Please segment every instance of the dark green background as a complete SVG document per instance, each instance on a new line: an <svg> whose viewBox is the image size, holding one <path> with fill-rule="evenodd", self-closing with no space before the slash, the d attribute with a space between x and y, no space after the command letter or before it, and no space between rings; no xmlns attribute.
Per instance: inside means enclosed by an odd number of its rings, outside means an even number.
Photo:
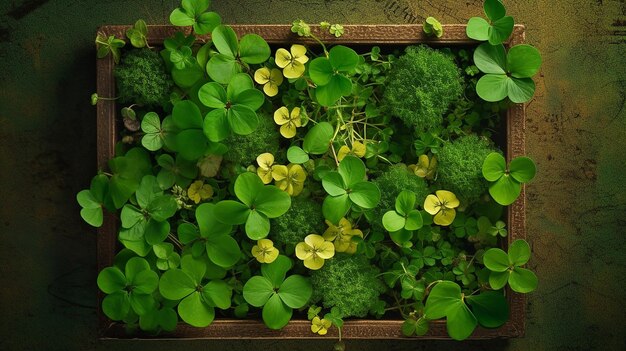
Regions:
<svg viewBox="0 0 626 351"><path fill-rule="evenodd" d="M90 94L95 91L95 54L93 41L97 27L104 24L129 24L140 17L153 24L164 24L176 0L91 1L61 0L1 0L0 8L0 212L1 241L0 262L0 350L134 350L267 349L300 350L330 349L332 343L324 341L213 342L209 341L96 342L95 291L95 232L81 221L74 193L87 186L95 170L95 110L88 102ZM540 277L539 289L528 297L526 337L509 341L468 343L411 341L397 342L348 342L349 350L554 350L626 350L625 299L626 253L626 205L624 148L626 139L626 3L622 0L505 0L517 22L527 24L527 41L539 47L545 60L537 80L538 92L527 108L527 154L536 160L540 175L528 187L528 236L534 252L530 265ZM421 22L426 16L433 15L445 23L465 23L469 17L482 14L480 0L313 0L215 1L213 6L228 23L288 23L295 19L349 23L400 23Z"/></svg>

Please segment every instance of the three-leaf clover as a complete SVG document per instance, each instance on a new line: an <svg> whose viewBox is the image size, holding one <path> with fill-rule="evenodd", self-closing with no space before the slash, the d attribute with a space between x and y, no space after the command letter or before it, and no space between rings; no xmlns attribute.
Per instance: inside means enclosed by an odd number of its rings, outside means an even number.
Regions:
<svg viewBox="0 0 626 351"><path fill-rule="evenodd" d="M217 265L225 268L230 267L237 263L242 255L237 241L230 234L232 230L232 226L221 222L217 219L215 211L217 205L210 203L206 203L197 207L196 212L196 218L200 231L200 235L206 242L206 249L208 258Z"/></svg>
<svg viewBox="0 0 626 351"><path fill-rule="evenodd" d="M123 156L119 156L109 160L109 167L112 173L109 184L109 190L105 204L111 201L116 209L122 208L128 200L137 189L144 175L152 174L152 165L149 154L142 147L136 147L131 149Z"/></svg>
<svg viewBox="0 0 626 351"><path fill-rule="evenodd" d="M248 172L239 175L235 181L234 188L235 195L241 202L230 200L223 200L216 204L215 211L217 218L225 224L234 225L245 224L245 230L248 237L253 240L258 240L264 238L268 235L270 228L269 218L275 218L281 216L288 210L291 205L291 197L287 193L272 185L264 185L260 178L254 173Z"/></svg>
<svg viewBox="0 0 626 351"><path fill-rule="evenodd" d="M497 290L502 288L508 283L513 291L521 293L527 293L536 289L538 282L536 275L531 271L520 266L526 264L530 257L530 247L526 241L519 239L512 243L508 250L508 254L499 248L492 248L486 251L483 257L484 264L491 272L489 278L489 282L492 288Z"/></svg>
<svg viewBox="0 0 626 351"><path fill-rule="evenodd" d="M174 251L174 244L162 242L153 246L153 252L157 258L156 265L159 270L165 271L169 269L173 269L178 267L180 263L180 255Z"/></svg>
<svg viewBox="0 0 626 351"><path fill-rule="evenodd" d="M142 48L148 46L147 37L147 26L145 21L141 19L136 21L133 27L126 31L126 36L129 38L132 45L137 48Z"/></svg>
<svg viewBox="0 0 626 351"><path fill-rule="evenodd" d="M211 324L215 316L215 307L222 309L226 309L230 308L232 291L228 284L221 280L211 280L206 283L204 279L207 267L204 261L194 259L191 255L185 255L181 261L181 268L168 270L163 274L159 283L159 291L162 296L170 300L181 300L178 306L178 313L183 321L195 327L205 327Z"/></svg>
<svg viewBox="0 0 626 351"><path fill-rule="evenodd" d="M210 0L182 0L181 7L173 10L169 18L171 23L176 26L193 26L194 32L201 35L209 33L216 27L221 24L221 17L215 12L206 12L210 5Z"/></svg>
<svg viewBox="0 0 626 351"><path fill-rule="evenodd" d="M175 150L184 158L188 160L196 160L203 156L209 145L209 141L205 135L203 127L204 123L199 107L195 103L190 100L183 100L174 104L172 112L172 121L179 131L174 138L175 144Z"/></svg>
<svg viewBox="0 0 626 351"><path fill-rule="evenodd" d="M293 275L286 278L286 272L292 268L292 262L287 256L280 255L275 261L269 264L263 264L261 268L262 276L254 276L247 281L243 288L243 295L245 300L251 305L257 307L263 307L262 316L264 322L270 329L280 329L286 325L291 318L293 309L297 309L306 305L312 294L312 287L309 279L299 275Z"/></svg>
<svg viewBox="0 0 626 351"><path fill-rule="evenodd" d="M498 204L506 206L512 204L520 195L522 183L526 183L532 180L536 173L536 167L533 161L527 157L517 157L510 161L508 168L507 167L505 158L500 153L491 153L485 158L482 168L482 173L485 179L491 182L489 189L489 193Z"/></svg>
<svg viewBox="0 0 626 351"><path fill-rule="evenodd" d="M240 73L233 76L225 90L221 84L214 82L207 83L201 87L198 93L199 100L206 106L212 109L205 117L203 126L205 135L210 140L216 142L220 141L228 137L233 132L240 135L247 135L254 132L260 122L255 111L261 107L265 99L262 92L254 88L254 84L250 76L244 73Z"/></svg>
<svg viewBox="0 0 626 351"><path fill-rule="evenodd" d="M317 86L315 90L315 94L318 101L322 106L331 106L343 96L351 95L352 89L352 82L346 75L355 69L359 61L359 56L353 49L340 45L332 47L327 57L319 57L311 61L309 65L309 74L311 79Z"/></svg>
<svg viewBox="0 0 626 351"><path fill-rule="evenodd" d="M150 265L145 259L138 257L133 257L127 261L124 272L115 266L104 268L99 274L97 280L97 285L104 293L109 294L102 300L102 310L106 316L114 320L123 320L129 313L131 308L138 315L142 315L154 309L155 301L152 294L156 289L158 285L159 279L158 275L150 269Z"/></svg>
<svg viewBox="0 0 626 351"><path fill-rule="evenodd" d="M112 35L108 37L102 33L98 33L95 40L97 51L97 58L103 58L111 54L116 64L120 62L120 49L126 44L122 39L117 39Z"/></svg>
<svg viewBox="0 0 626 351"><path fill-rule="evenodd" d="M449 281L441 281L435 285L429 294L426 303L424 313L426 318L434 320L446 317L446 324L448 333L450 337L456 340L463 340L470 336L479 323L485 327L492 328L497 327L505 323L508 318L509 310L505 297L501 293L492 291L487 291L480 294L467 296L461 292L460 286L456 283Z"/></svg>
<svg viewBox="0 0 626 351"><path fill-rule="evenodd" d="M77 201L82 208L80 212L81 217L89 224L95 227L100 227L103 223L103 209L105 200L109 185L109 180L107 176L103 174L98 174L92 179L90 189L83 190L78 193L76 197Z"/></svg>
<svg viewBox="0 0 626 351"><path fill-rule="evenodd" d="M425 34L430 35L436 36L437 38L441 38L443 34L443 29L442 25L436 18L432 17L427 17L425 20L423 28Z"/></svg>
<svg viewBox="0 0 626 351"><path fill-rule="evenodd" d="M500 0L485 0L484 5L484 11L490 22L480 17L472 17L468 22L466 29L467 36L475 40L484 41L488 40L491 45L497 45L502 43L508 39L512 32L514 27L514 19L510 16L506 16L506 9Z"/></svg>
<svg viewBox="0 0 626 351"><path fill-rule="evenodd" d="M508 97L513 103L523 103L529 101L534 94L535 84L531 77L538 73L542 60L539 51L531 45L522 44L511 47L507 55L502 44L494 46L484 42L474 51L474 63L485 75L479 79L476 85L476 92L484 101L496 102Z"/></svg>
<svg viewBox="0 0 626 351"><path fill-rule="evenodd" d="M260 64L266 61L270 57L271 53L270 47L264 39L256 34L245 34L239 42L237 36L232 27L220 25L212 30L211 38L215 46L219 53L212 56L207 64L206 69L209 76L216 82L227 85L236 74L242 72L244 64Z"/></svg>
<svg viewBox="0 0 626 351"><path fill-rule="evenodd" d="M149 112L143 116L141 123L141 130L145 133L141 141L142 145L149 151L156 151L162 148L164 145L169 148L172 148L173 142L172 137L172 133L176 131L173 123L171 117L166 117L162 123L157 113L153 112Z"/></svg>
<svg viewBox="0 0 626 351"><path fill-rule="evenodd" d="M157 176L157 182L162 189L169 189L175 184L183 188L187 188L193 179L195 179L198 173L198 168L195 162L187 160L177 154L175 160L171 155L163 153L157 159L157 163L161 168Z"/></svg>
<svg viewBox="0 0 626 351"><path fill-rule="evenodd" d="M416 196L414 192L406 190L404 190L397 196L395 204L395 211L393 210L387 212L383 215L382 222L386 230L393 232L403 229L410 231L416 230L421 228L423 224L423 220L420 212L415 208L416 200Z"/></svg>
<svg viewBox="0 0 626 351"><path fill-rule="evenodd" d="M346 156L339 164L338 171L327 172L322 179L322 185L328 194L323 203L323 213L326 219L334 223L338 223L340 219L346 215L353 204L365 209L372 209L379 203L381 195L379 189L376 184L366 181L366 169L364 163L358 158L354 156Z"/></svg>

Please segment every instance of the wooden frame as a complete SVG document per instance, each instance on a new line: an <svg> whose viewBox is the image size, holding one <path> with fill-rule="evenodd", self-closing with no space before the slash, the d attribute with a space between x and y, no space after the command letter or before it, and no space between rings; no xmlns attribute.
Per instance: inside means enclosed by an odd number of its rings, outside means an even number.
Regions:
<svg viewBox="0 0 626 351"><path fill-rule="evenodd" d="M403 45L424 43L430 45L477 45L465 35L466 25L444 25L444 36L435 39L425 36L422 25L345 25L345 35L339 38L326 34L317 26L311 26L313 31L327 44L362 45ZM174 332L163 334L158 338L215 339L317 339L322 337L311 333L309 320L292 320L286 327L279 331L270 330L259 320L218 319L206 328L196 328L180 323ZM98 169L108 169L108 160L114 156L114 147L116 140L116 101L100 100L97 107L97 151ZM345 320L342 339L410 339L401 335L402 320ZM506 294L510 307L510 318L505 325L496 329L477 328L469 339L509 338L523 336L525 329L525 296L511 291L507 286ZM314 44L314 40L299 37L290 31L291 25L231 25L239 36L249 33L260 34L269 44L280 44L299 43ZM508 110L506 123L508 159L525 154L525 106L519 103ZM113 264L116 249L118 221L113 214L105 214L104 225L98 229L97 263L98 271ZM502 245L506 248L513 240L526 238L525 215L525 192L522 188L522 193L516 202L507 209L509 240ZM97 94L103 97L115 96L115 85L113 72L114 62L110 55L106 58L97 60ZM137 337L126 335L123 325L109 320L102 312L100 306L104 294L98 292L99 334L101 339ZM165 39L181 29L171 26L149 26L148 42L152 45L161 45ZM444 321L434 321L427 335L412 339L449 339ZM104 34L123 38L129 26L104 26L98 30ZM524 42L524 26L516 25L507 47ZM337 328L331 328L325 338L337 338ZM198 40L207 40L205 35Z"/></svg>

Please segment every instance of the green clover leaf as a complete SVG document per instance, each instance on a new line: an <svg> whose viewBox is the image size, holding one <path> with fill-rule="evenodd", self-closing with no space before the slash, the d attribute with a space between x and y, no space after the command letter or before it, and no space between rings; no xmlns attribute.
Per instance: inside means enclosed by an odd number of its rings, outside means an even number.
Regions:
<svg viewBox="0 0 626 351"><path fill-rule="evenodd" d="M498 248L493 248L486 251L483 258L484 265L491 271L489 278L489 282L492 288L497 290L503 288L508 282L514 292L527 293L536 289L538 282L536 275L532 271L520 267L526 264L530 257L530 248L528 244L525 240L518 239L510 245L508 253Z"/></svg>
<svg viewBox="0 0 626 351"><path fill-rule="evenodd" d="M109 168L113 174L109 182L109 191L105 200L106 205L110 203L116 209L122 208L128 200L137 189L141 180L144 175L152 174L152 166L149 155L144 148L136 147L131 149L123 156L119 156L109 160Z"/></svg>
<svg viewBox="0 0 626 351"><path fill-rule="evenodd" d="M90 189L80 191L75 198L82 208L80 212L81 217L89 224L95 227L100 227L103 223L103 206L104 208L109 186L109 178L103 174L98 174L92 179Z"/></svg>
<svg viewBox="0 0 626 351"><path fill-rule="evenodd" d="M382 220L383 225L388 232L395 232L403 229L407 231L419 230L423 225L423 220L420 212L415 208L416 196L412 191L403 190L396 199L395 207L395 211L389 211L384 214Z"/></svg>
<svg viewBox="0 0 626 351"><path fill-rule="evenodd" d="M319 57L311 61L309 65L309 75L311 79L317 86L315 90L316 97L319 103L323 106L330 106L336 103L341 97L350 95L352 91L352 82L346 75L351 73L356 67L359 61L359 56L353 49L340 45L332 47L327 57Z"/></svg>
<svg viewBox="0 0 626 351"><path fill-rule="evenodd" d="M102 33L98 33L95 40L97 51L97 58L103 58L111 54L113 58L115 63L118 64L120 60L120 49L125 45L125 41L120 39L116 39L113 35L107 37Z"/></svg>
<svg viewBox="0 0 626 351"><path fill-rule="evenodd" d="M221 24L221 18L216 12L206 12L210 4L210 0L182 0L181 7L173 10L169 18L171 23L176 26L193 26L194 32L201 35L209 33L216 27Z"/></svg>
<svg viewBox="0 0 626 351"><path fill-rule="evenodd" d="M174 145L173 136L176 130L171 117L167 117L161 122L159 116L154 112L150 112L143 116L141 123L141 129L145 134L142 138L141 143L148 151L157 151L165 146L171 149Z"/></svg>
<svg viewBox="0 0 626 351"><path fill-rule="evenodd" d="M172 112L172 120L175 127L179 130L175 137L175 152L177 150L181 157L190 161L194 161L202 157L209 146L209 141L205 135L203 128L204 122L200 110L196 104L189 100L183 100L174 104Z"/></svg>
<svg viewBox="0 0 626 351"><path fill-rule="evenodd" d="M303 151L309 154L320 155L325 154L328 150L330 146L330 142L332 138L334 133L334 129L330 123L326 122L320 122L314 126L309 130L305 136L302 147Z"/></svg>
<svg viewBox="0 0 626 351"><path fill-rule="evenodd" d="M147 26L145 20L140 19L135 22L134 26L126 31L126 35L130 40L132 45L137 48L142 48L148 46L147 37Z"/></svg>
<svg viewBox="0 0 626 351"><path fill-rule="evenodd" d="M206 251L209 259L218 266L226 268L231 267L239 261L241 253L238 243L230 234L232 230L232 226L218 221L215 212L216 204L206 203L197 207L196 212L196 218L200 231L200 236L206 240Z"/></svg>
<svg viewBox="0 0 626 351"><path fill-rule="evenodd" d="M198 174L198 168L195 162L184 159L178 153L176 156L176 161L171 155L163 153L157 159L157 163L161 168L157 175L157 181L161 189L169 189L175 184L183 188L187 188L196 177Z"/></svg>
<svg viewBox="0 0 626 351"><path fill-rule="evenodd" d="M152 246L153 252L157 258L156 265L159 270L165 271L169 269L173 269L178 267L180 263L180 255L174 251L174 246L170 243L160 243Z"/></svg>
<svg viewBox="0 0 626 351"><path fill-rule="evenodd" d="M482 172L485 179L491 182L489 189L489 193L498 204L506 206L511 204L517 199L521 192L521 184L531 181L534 177L536 173L536 167L534 163L530 158L524 157L519 157L512 159L507 170L505 158L500 153L491 153L485 159L483 163Z"/></svg>
<svg viewBox="0 0 626 351"><path fill-rule="evenodd" d="M514 25L514 20L511 16L506 16L506 9L500 0L485 0L484 5L484 11L489 21L486 20L480 17L472 17L468 22L466 30L467 36L473 39L481 41L489 41L489 44L494 45L499 45L508 39L513 31Z"/></svg>

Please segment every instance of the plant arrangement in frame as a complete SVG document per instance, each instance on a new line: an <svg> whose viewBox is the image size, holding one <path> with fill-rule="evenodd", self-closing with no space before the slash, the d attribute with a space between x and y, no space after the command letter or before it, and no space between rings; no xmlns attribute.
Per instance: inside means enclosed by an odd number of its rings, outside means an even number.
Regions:
<svg viewBox="0 0 626 351"><path fill-rule="evenodd" d="M208 329L216 318L260 319L273 331L284 328L292 318L309 319L312 334L323 335L337 327L340 342L344 321L352 319L402 319L401 333L406 336L426 336L433 321L445 320L448 336L459 341L470 337L477 327L498 328L510 318L506 292L529 293L537 287L537 276L525 266L532 253L526 240L515 240L504 251L499 244L509 236L504 208L517 200L523 185L533 179L537 170L531 158L519 157L507 161L501 148L503 116L512 105L529 101L535 92L533 78L542 62L538 50L526 44L504 48L515 24L499 0L484 1L485 18L470 18L466 35L478 42L471 48L421 46L352 48L344 45L327 45L300 19L290 27L294 35L314 40L316 45L292 43L272 48L259 34L239 35L210 10L208 0L185 0L170 14L170 23L182 28L158 47L148 46L148 27L141 19L120 38L99 33L96 42L99 59L111 55L115 61L116 97L91 96L94 105L105 99L116 99L120 131L113 158L77 196L83 220L96 228L103 224L104 210L117 215L119 248L112 266L100 271L96 282L103 293L102 312L113 321L124 323L129 333L168 334L180 323ZM430 16L423 27L428 36L441 37L445 27ZM338 38L345 33L344 26L322 22L319 28Z"/></svg>

